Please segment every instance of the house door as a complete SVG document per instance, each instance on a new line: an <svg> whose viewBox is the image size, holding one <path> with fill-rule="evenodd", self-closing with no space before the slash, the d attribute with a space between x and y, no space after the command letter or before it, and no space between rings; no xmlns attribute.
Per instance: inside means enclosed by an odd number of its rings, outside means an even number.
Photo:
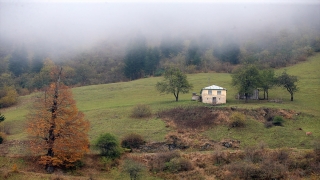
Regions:
<svg viewBox="0 0 320 180"><path fill-rule="evenodd" d="M217 101L216 103L216 97L213 97L212 101L213 105L216 105Z"/></svg>

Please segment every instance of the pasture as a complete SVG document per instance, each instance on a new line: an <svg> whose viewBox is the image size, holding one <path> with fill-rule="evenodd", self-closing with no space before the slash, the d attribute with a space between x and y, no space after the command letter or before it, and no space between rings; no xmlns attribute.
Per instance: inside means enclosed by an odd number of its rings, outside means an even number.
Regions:
<svg viewBox="0 0 320 180"><path fill-rule="evenodd" d="M224 107L228 108L233 107L249 109L262 108L288 109L300 114L290 119L285 119L284 126L275 126L271 128L265 128L264 124L252 118L246 119L247 127L240 129L231 129L230 131L226 125L215 126L205 131L201 132L203 136L216 141L226 138L236 139L241 141L240 150L263 142L271 148L286 148L309 149L313 149L313 143L320 138L320 75L319 71L320 67L320 55L319 53L309 58L305 62L281 69L276 69L276 74L279 74L285 70L291 75L298 76L299 81L298 84L299 90L294 96L294 101L290 101L290 94L284 89L276 87L269 90L269 99L281 99L282 103L269 102L265 100L252 100L245 104L243 100L235 100L236 90L231 84L231 76L227 73L209 73L189 74L188 79L194 86L192 91L187 94L180 94L178 103L172 94L160 94L155 88L155 84L163 79L160 77L156 77L141 79L129 82L121 82L117 83L96 85L73 88L73 94L79 110L85 113L86 117L90 122L91 128L89 134L90 141L92 142L101 134L108 132L114 134L120 139L126 135L133 132L142 135L147 142L160 142L164 141L167 134L173 130L160 118L156 115L160 111L176 107L205 106L210 106L199 102L191 101L191 93L195 91L198 95L202 88L213 84L227 88L227 104L218 107ZM1 125L2 129L7 131L8 135L6 141L22 141L27 139L27 135L24 130L27 120L25 116L32 107L32 103L35 97L42 92L38 92L30 95L19 97L19 102L16 106L1 110L1 113L5 115L6 119ZM138 104L145 104L150 106L153 113L152 117L144 119L137 119L130 117L133 107ZM27 151L19 146L11 147L7 156L24 155ZM10 162L7 158L1 156L0 163ZM116 177L120 177L117 171L110 171L109 176L114 172ZM306 131L312 132L312 136L305 136ZM296 130L299 128L303 130Z"/></svg>
<svg viewBox="0 0 320 180"><path fill-rule="evenodd" d="M102 133L106 132L110 132L116 135L120 138L127 133L134 132L141 134L149 141L162 141L166 133L171 130L165 128L164 122L154 116L147 119L135 119L130 117L131 109L138 104L146 104L150 106L154 114L161 110L179 106L206 106L198 102L191 101L191 93L194 92L199 93L202 87L214 84L227 88L227 103L221 107L229 107L254 108L265 107L272 108L289 109L307 114L297 121L292 122L286 121L286 126L301 126L302 129L313 132L315 137L320 137L320 123L318 123L320 115L320 74L317 69L320 69L320 54L311 57L306 62L285 68L286 71L290 74L298 76L299 80L298 84L299 90L294 96L294 101L291 103L289 93L284 89L277 87L270 90L269 95L269 99L282 99L282 103L274 103L260 100L260 101L253 100L248 103L235 99L236 90L232 87L230 74L224 73L209 73L189 74L188 79L194 86L193 91L187 94L180 94L179 102L175 102L173 94L160 94L155 88L155 84L163 79L160 77L156 77L141 79L129 82L125 82L88 86L73 88L73 94L79 110L85 113L86 117L91 123L90 139L93 140ZM12 132L8 136L8 140L20 139L25 139L24 125L27 120L25 116L30 108L32 108L32 102L37 93L30 95L19 97L19 104L14 107L2 110L2 114L6 115L6 120L2 123ZM275 73L280 74L284 69L278 69ZM245 137L247 133L242 135L238 135Z"/></svg>

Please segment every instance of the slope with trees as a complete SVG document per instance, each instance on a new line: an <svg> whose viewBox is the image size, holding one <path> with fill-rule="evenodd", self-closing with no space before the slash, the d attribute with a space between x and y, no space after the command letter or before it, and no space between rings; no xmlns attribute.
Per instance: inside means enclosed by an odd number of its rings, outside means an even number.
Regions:
<svg viewBox="0 0 320 180"><path fill-rule="evenodd" d="M174 36L169 34L160 39L155 40L142 34L127 36L119 41L112 39L104 40L87 49L71 50L66 50L59 53L50 51L50 48L37 45L28 46L24 45L14 45L6 41L1 41L0 46L0 83L15 88L19 95L24 95L42 88L47 84L46 79L47 74L42 70L46 65L46 59L50 59L57 64L64 67L68 78L62 81L69 86L81 86L126 81L153 76L163 75L164 69L171 67L177 67L185 73L212 72L232 72L237 66L247 64L257 64L259 69L268 69L288 66L305 60L315 52L319 52L320 36L317 26L313 27L306 26L299 29L284 29L263 31L259 31L248 36L244 35L240 38L232 37L222 34L208 32L200 35L187 36L182 34ZM268 95L266 89L265 90L266 97ZM1 85L0 90L5 87Z"/></svg>
<svg viewBox="0 0 320 180"><path fill-rule="evenodd" d="M275 70L269 69L260 70L254 65L247 65L249 66L244 66L239 68L231 75L232 77L232 85L236 87L237 87L238 93L240 94L244 94L247 102L248 97L254 90L259 88L263 89L264 93L264 95L263 99L267 99L268 101L269 95L269 89L270 89L276 85L280 86L284 88L290 93L291 97L291 101L293 101L293 94L298 91L298 86L297 88L296 82L298 81L298 77L296 76L290 75L288 74L284 71L280 76L276 77L274 71Z"/></svg>

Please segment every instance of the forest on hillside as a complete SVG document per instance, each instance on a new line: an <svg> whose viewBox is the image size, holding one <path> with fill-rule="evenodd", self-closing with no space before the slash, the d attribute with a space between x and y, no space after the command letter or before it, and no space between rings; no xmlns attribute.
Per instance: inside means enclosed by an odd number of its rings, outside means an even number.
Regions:
<svg viewBox="0 0 320 180"><path fill-rule="evenodd" d="M255 64L261 69L284 67L305 60L315 52L320 52L320 23L315 19L319 12L309 5L302 13L293 17L295 21L291 19L289 25L275 24L265 24L255 27L254 21L243 22L247 29L235 26L240 22L235 23L229 18L223 18L219 21L232 21L224 24L218 24L211 30L205 26L202 31L192 31L185 33L176 33L185 30L183 25L176 31L160 32L157 36L150 36L147 32L135 31L124 33L116 38L103 34L93 43L85 45L66 44L67 39L60 39L61 43L52 43L52 41L28 37L26 34L13 38L3 32L0 37L0 108L9 106L15 103L15 96L24 95L34 91L40 90L48 85L50 81L50 68L55 64L64 68L64 83L69 86L80 86L128 81L153 76L160 76L167 67L176 67L185 73L212 72L224 72L231 73L236 66L248 64ZM226 30L219 27L226 24L231 25L230 29ZM195 24L199 30L202 26ZM198 23L205 20L197 19ZM283 9L279 8L277 14ZM217 18L212 15L212 19ZM157 26L152 22L151 25Z"/></svg>

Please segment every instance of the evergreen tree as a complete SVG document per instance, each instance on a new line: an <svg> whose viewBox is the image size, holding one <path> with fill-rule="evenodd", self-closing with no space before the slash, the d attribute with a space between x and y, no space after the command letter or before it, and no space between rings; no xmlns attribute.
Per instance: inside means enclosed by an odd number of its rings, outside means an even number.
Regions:
<svg viewBox="0 0 320 180"><path fill-rule="evenodd" d="M124 73L126 77L131 79L132 80L140 78L144 76L145 62L146 55L147 51L146 42L145 38L141 36L137 36L132 43L130 43L129 47L126 53L124 61L125 64Z"/></svg>
<svg viewBox="0 0 320 180"><path fill-rule="evenodd" d="M198 44L197 44L194 42L193 41L187 51L186 64L187 65L194 65L199 66L201 62L201 52L200 52Z"/></svg>
<svg viewBox="0 0 320 180"><path fill-rule="evenodd" d="M23 47L19 47L21 48L16 49L13 53L10 59L9 60L9 70L17 77L24 73L26 73L29 69L28 59L27 57L28 55L26 49Z"/></svg>
<svg viewBox="0 0 320 180"><path fill-rule="evenodd" d="M235 43L228 43L222 46L218 47L217 46L214 52L214 56L215 56L221 60L223 62L228 62L232 64L238 64L240 63L239 59L240 51L239 45Z"/></svg>
<svg viewBox="0 0 320 180"><path fill-rule="evenodd" d="M155 72L159 64L160 60L160 54L159 49L155 47L156 48L149 48L146 55L145 62L145 66L144 70L147 75L154 75Z"/></svg>
<svg viewBox="0 0 320 180"><path fill-rule="evenodd" d="M162 38L160 46L160 50L162 55L162 57L169 58L173 56L175 56L180 53L183 49L183 40L178 38L173 38L167 35Z"/></svg>

